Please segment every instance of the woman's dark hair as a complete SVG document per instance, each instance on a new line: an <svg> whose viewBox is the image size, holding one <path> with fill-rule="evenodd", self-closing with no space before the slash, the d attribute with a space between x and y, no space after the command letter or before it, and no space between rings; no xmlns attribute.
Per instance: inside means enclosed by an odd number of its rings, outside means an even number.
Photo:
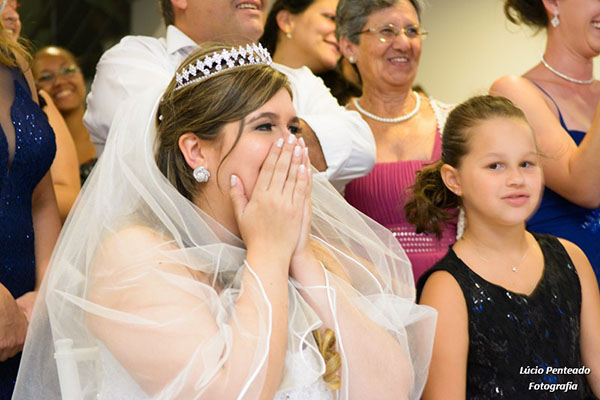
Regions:
<svg viewBox="0 0 600 400"><path fill-rule="evenodd" d="M481 123L494 118L514 118L527 122L523 112L509 100L503 97L484 95L470 98L453 109L448 117L443 130L441 159L437 162L428 166L417 173L414 185L408 189L412 195L405 205L405 212L407 220L415 226L417 233L425 232L434 233L440 238L445 223L456 216L458 208L461 204L461 199L446 187L441 176L441 168L445 163L455 168L460 168L462 159L469 151L470 130Z"/></svg>
<svg viewBox="0 0 600 400"><path fill-rule="evenodd" d="M547 12L542 1L543 0L505 0L504 5L504 12L506 16L512 23L517 24L523 23L530 26L538 28L546 28L549 21Z"/></svg>
<svg viewBox="0 0 600 400"><path fill-rule="evenodd" d="M340 58L337 63L335 69L329 70L317 75L324 81L325 85L329 88L331 93L337 100L340 105L348 104L351 98L356 97L360 97L362 94L362 88L345 78L341 66L342 58Z"/></svg>
<svg viewBox="0 0 600 400"><path fill-rule="evenodd" d="M272 6L266 21L263 34L259 41L272 55L274 54L277 46L278 34L280 30L277 21L277 16L280 11L287 11L294 15L302 14L315 0L276 0Z"/></svg>

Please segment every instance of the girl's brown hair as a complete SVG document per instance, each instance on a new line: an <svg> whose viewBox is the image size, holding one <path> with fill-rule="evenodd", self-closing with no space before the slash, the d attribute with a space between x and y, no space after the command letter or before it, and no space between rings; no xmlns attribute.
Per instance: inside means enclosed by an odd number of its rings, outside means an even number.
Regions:
<svg viewBox="0 0 600 400"><path fill-rule="evenodd" d="M480 123L493 118L515 118L527 122L523 112L509 100L503 97L485 95L470 98L453 109L449 115L443 130L442 141L442 155L440 160L417 172L415 183L409 190L413 193L405 205L406 219L415 226L417 233L425 232L434 233L440 238L446 222L455 217L461 204L461 199L446 187L441 176L441 168L445 163L455 168L459 168L462 160L469 150L469 131Z"/></svg>

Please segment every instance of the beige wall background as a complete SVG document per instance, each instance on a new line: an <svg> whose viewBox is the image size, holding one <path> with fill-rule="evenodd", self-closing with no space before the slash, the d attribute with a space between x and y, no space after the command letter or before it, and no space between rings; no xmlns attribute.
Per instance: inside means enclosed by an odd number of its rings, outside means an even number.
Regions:
<svg viewBox="0 0 600 400"><path fill-rule="evenodd" d="M505 74L521 74L537 63L545 45L545 36L543 31L536 36L530 28L513 25L504 17L502 0L429 0L422 18L422 24L430 33L423 43L423 50L417 80L430 95L442 101L453 103L461 101L473 95L485 93L494 80Z"/></svg>
<svg viewBox="0 0 600 400"><path fill-rule="evenodd" d="M538 62L545 45L545 36L543 31L536 35L530 28L510 24L504 16L502 0L426 0L427 5L422 17L422 24L430 33L423 45L423 51L416 83L420 83L430 95L442 101L452 103L459 102L473 95L486 93L492 82L499 77L506 74L522 74ZM164 31L158 12L157 0L135 0L133 3L132 26L133 33L160 37ZM596 59L597 71L600 60Z"/></svg>

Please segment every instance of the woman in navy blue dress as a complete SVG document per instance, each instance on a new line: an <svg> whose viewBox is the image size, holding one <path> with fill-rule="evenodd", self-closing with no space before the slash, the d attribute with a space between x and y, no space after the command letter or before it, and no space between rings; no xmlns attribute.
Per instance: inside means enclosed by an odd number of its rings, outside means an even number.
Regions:
<svg viewBox="0 0 600 400"><path fill-rule="evenodd" d="M492 95L505 96L522 109L534 131L542 155L541 159L546 187L538 210L527 223L527 230L538 233L549 233L573 242L581 248L588 258L600 283L600 156L600 81L594 78L593 61L600 53L600 41L596 22L600 11L600 2L581 0L567 2L505 0L504 4L506 16L514 23L522 23L546 32L546 46L539 63L521 76L507 75L497 80L489 90Z"/></svg>
<svg viewBox="0 0 600 400"><path fill-rule="evenodd" d="M37 95L31 90L33 81L27 63L28 56L0 25L0 399L11 399L30 314L40 284L60 229L60 222L49 170L56 150L54 134L37 103ZM6 8L16 6L9 1Z"/></svg>

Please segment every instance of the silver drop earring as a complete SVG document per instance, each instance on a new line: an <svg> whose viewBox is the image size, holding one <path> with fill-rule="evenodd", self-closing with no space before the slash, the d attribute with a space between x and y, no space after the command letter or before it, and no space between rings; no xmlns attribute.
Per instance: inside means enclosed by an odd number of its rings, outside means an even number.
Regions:
<svg viewBox="0 0 600 400"><path fill-rule="evenodd" d="M551 23L554 28L556 28L560 23L560 19L559 21L558 14L559 16L558 10L555 10L554 12L554 16L551 20Z"/></svg>
<svg viewBox="0 0 600 400"><path fill-rule="evenodd" d="M193 175L195 180L200 183L204 183L208 181L211 175L209 171L203 166L202 166L195 168L193 171Z"/></svg>

